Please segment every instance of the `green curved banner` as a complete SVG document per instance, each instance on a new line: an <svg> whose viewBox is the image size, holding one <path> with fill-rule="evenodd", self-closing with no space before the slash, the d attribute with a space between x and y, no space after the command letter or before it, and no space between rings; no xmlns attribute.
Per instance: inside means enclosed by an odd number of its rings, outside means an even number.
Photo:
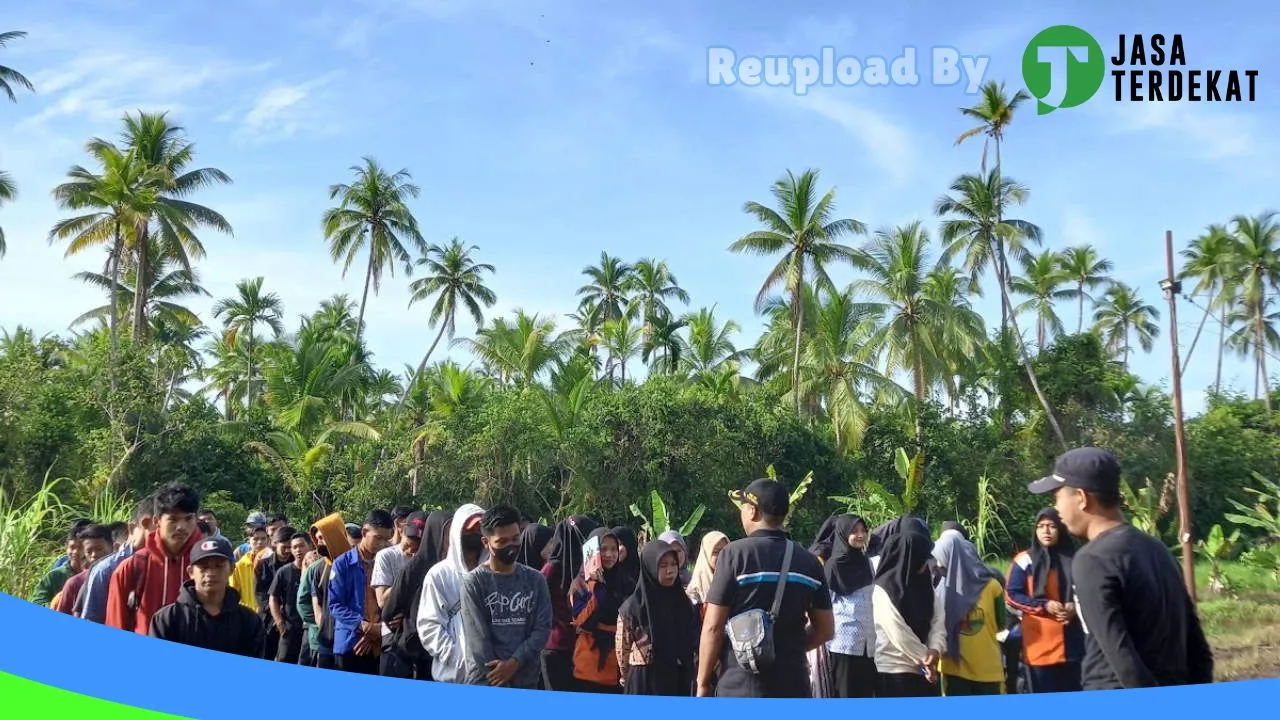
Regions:
<svg viewBox="0 0 1280 720"><path fill-rule="evenodd" d="M193 720L188 718L132 707L71 692L0 672L0 697L5 697L5 706L18 711L14 716L27 718L80 717L91 717L103 720Z"/></svg>

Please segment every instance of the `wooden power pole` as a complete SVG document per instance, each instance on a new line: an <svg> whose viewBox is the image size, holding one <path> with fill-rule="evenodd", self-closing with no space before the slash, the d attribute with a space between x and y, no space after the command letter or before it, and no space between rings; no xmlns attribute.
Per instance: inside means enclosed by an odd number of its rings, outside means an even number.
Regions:
<svg viewBox="0 0 1280 720"><path fill-rule="evenodd" d="M1178 339L1177 298L1181 291L1181 284L1175 273L1172 231L1166 231L1165 239L1168 277L1161 285L1169 304L1172 375L1172 389L1176 454L1176 490L1179 509L1179 539L1181 544L1184 581L1191 600L1195 604L1197 597L1195 576L1191 513L1189 495L1184 421L1181 386L1181 366Z"/></svg>

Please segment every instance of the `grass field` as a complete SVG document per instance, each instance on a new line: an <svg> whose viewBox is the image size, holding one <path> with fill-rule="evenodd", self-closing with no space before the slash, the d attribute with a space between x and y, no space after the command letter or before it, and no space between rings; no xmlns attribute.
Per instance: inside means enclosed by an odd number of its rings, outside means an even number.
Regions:
<svg viewBox="0 0 1280 720"><path fill-rule="evenodd" d="M1280 586L1267 574L1239 564L1224 564L1223 573L1227 581L1228 591L1219 597L1207 592L1208 578L1207 567L1198 567L1199 607L1205 630L1215 653L1215 673L1219 681L1271 678L1280 678Z"/></svg>

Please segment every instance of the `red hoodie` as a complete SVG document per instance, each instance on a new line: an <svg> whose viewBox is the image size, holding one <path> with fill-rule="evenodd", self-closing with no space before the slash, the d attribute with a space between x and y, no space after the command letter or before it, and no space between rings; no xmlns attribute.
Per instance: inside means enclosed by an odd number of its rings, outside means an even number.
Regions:
<svg viewBox="0 0 1280 720"><path fill-rule="evenodd" d="M159 609L176 601L183 583L186 579L191 550L201 538L201 533L197 530L188 538L178 557L169 556L164 547L158 531L148 533L144 547L125 559L113 572L110 581L106 611L106 625L146 635L149 631L151 618ZM129 609L129 596L140 588L136 610Z"/></svg>

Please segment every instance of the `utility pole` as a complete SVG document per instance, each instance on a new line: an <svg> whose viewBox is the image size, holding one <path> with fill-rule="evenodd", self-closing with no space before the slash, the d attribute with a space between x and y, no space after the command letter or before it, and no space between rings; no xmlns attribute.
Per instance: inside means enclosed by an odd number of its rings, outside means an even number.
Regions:
<svg viewBox="0 0 1280 720"><path fill-rule="evenodd" d="M1181 366L1178 341L1177 298L1181 291L1181 283L1177 280L1174 263L1173 238L1171 231L1166 231L1165 239L1168 277L1160 285L1169 303L1173 403L1176 457L1176 491L1179 509L1179 537L1182 548L1182 560L1184 581L1191 600L1195 604L1197 597L1194 567L1194 553L1191 528L1192 524L1189 497L1185 434L1181 387Z"/></svg>

